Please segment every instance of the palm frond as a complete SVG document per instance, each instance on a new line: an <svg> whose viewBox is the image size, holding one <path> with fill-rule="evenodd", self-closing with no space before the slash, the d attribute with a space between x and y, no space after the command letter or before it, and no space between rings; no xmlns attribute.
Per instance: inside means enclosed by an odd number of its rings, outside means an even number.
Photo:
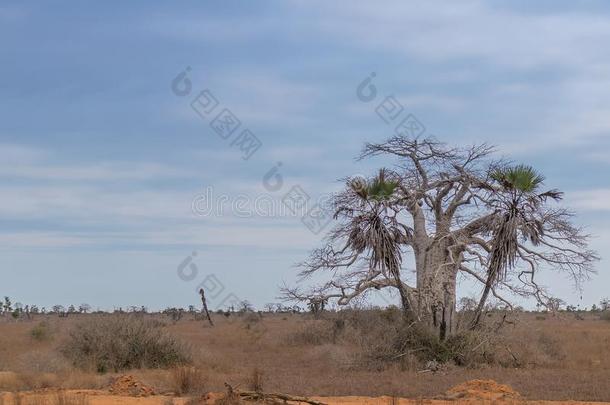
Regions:
<svg viewBox="0 0 610 405"><path fill-rule="evenodd" d="M362 178L353 178L348 181L348 187L363 200L382 201L390 199L397 189L399 185L399 181L389 178L388 173L386 169L381 169L377 175L371 179L367 180Z"/></svg>
<svg viewBox="0 0 610 405"><path fill-rule="evenodd" d="M514 190L526 193L533 192L544 182L545 178L530 166L521 164L514 166L495 170L490 174L491 178L501 184L505 189Z"/></svg>

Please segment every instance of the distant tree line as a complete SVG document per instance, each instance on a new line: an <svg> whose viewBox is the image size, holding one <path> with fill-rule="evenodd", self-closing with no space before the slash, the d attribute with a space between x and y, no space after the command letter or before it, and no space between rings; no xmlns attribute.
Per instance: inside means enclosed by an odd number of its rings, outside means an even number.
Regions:
<svg viewBox="0 0 610 405"><path fill-rule="evenodd" d="M137 315L152 314L161 314L165 315L175 322L181 320L185 314L196 317L201 316L201 310L194 305L190 305L186 308L180 307L168 307L160 311L150 311L146 306L131 306L126 308L120 307L105 311L98 309L93 311L92 306L86 303L65 306L60 304L54 305L49 308L36 305L25 305L19 302L14 302L9 296L5 296L0 303L0 318L18 320L30 320L39 315L55 315L59 317L67 317L71 315L95 313L93 314L124 314L128 313ZM263 306L263 311L257 311L249 301L243 300L236 304L217 309L216 313L228 317L233 314L258 313L279 313L286 314L291 313L295 314L305 312L305 309L297 305L290 306L279 303L268 303ZM587 312L591 313L610 311L610 298L604 298L597 304L593 304L591 308L569 305L561 300L557 299L552 303L551 307L539 308L534 312L546 311ZM476 310L477 300L471 297L462 297L459 301L458 310L466 312ZM308 311L316 315L329 310L326 306L326 302L311 301L308 305ZM500 303L487 303L487 310L508 310L525 311L523 307L515 307L511 308L505 307Z"/></svg>

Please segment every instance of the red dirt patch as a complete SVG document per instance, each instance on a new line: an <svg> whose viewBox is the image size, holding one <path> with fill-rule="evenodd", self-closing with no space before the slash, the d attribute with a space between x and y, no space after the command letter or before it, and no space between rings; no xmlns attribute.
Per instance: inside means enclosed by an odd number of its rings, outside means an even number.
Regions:
<svg viewBox="0 0 610 405"><path fill-rule="evenodd" d="M133 376L129 375L124 375L115 379L110 388L109 387L109 392L115 395L127 396L142 397L146 397L155 394L154 389L136 380Z"/></svg>
<svg viewBox="0 0 610 405"><path fill-rule="evenodd" d="M520 394L508 385L500 384L492 380L471 380L455 386L446 392L446 399L474 399L487 400L510 399L520 399Z"/></svg>

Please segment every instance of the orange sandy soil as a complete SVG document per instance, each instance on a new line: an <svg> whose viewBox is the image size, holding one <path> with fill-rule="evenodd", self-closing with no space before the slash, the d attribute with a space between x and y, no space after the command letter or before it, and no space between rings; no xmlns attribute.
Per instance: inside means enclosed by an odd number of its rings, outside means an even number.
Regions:
<svg viewBox="0 0 610 405"><path fill-rule="evenodd" d="M156 395L153 388L140 383L131 376L121 376L106 390L66 390L48 389L32 392L10 393L0 393L0 405L41 405L45 404L74 405L112 405L116 404L149 405L215 404L226 396L222 393L210 393L198 398L180 398L164 395ZM401 404L418 405L455 405L460 403L479 404L491 404L495 403L544 405L573 404L605 404L600 402L560 401L528 401L521 399L520 395L509 386L496 383L492 380L471 380L458 385L448 390L442 398L430 399L409 399L386 396L378 397L349 396L341 397L311 397L310 399L329 405L351 405L386 404L397 405ZM304 404L304 402L296 402L290 401L286 404Z"/></svg>
<svg viewBox="0 0 610 405"><path fill-rule="evenodd" d="M419 399L408 399L385 396L379 397L345 396L347 397L310 397L327 405L374 405L378 404L399 405L455 405L460 403L477 404L520 404L543 405L593 405L608 404L601 402L557 401L534 401L502 400L494 401L473 399L469 400L441 400ZM84 390L64 392L69 398L82 397L86 399L82 402L67 402L69 403L93 405L116 405L120 404L133 405L180 405L185 404L190 400L186 398L176 398L165 396L138 397L116 396L103 391ZM34 393L20 393L20 399L15 401L15 394L6 393L0 394L0 404L4 405L23 404L50 405L58 403L53 392L36 392ZM206 396L193 404L215 404L217 399L222 398L222 394L217 393ZM290 402L290 404L297 404L297 402Z"/></svg>

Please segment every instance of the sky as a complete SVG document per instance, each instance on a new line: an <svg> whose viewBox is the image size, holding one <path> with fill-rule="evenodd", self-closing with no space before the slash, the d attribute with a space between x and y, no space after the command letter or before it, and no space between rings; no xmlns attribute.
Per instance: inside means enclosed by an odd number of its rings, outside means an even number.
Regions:
<svg viewBox="0 0 610 405"><path fill-rule="evenodd" d="M393 161L360 162L355 160L364 142L380 142L394 131L375 111L380 102L391 96L424 127L424 134L457 146L486 142L497 146L498 154L535 167L546 175L546 186L566 191L565 204L577 213L576 222L585 227L602 259L596 266L598 273L578 290L564 277L553 272L542 277L557 295L573 305L589 306L609 294L610 264L605 254L610 243L610 74L610 5L603 1L333 1L242 1L128 2L0 2L0 293L20 302L45 306L87 303L105 309L143 305L153 309L198 304L197 289L203 285L209 290L212 309L245 298L258 307L277 300L282 283L295 283L295 264L322 242L324 231L312 232L297 215L263 215L283 205L277 203L296 186L313 200L341 187L340 178L371 172ZM370 76L377 95L369 103L358 97L358 86ZM213 120L219 113L240 125L223 126ZM217 203L211 215L202 200Z"/></svg>

